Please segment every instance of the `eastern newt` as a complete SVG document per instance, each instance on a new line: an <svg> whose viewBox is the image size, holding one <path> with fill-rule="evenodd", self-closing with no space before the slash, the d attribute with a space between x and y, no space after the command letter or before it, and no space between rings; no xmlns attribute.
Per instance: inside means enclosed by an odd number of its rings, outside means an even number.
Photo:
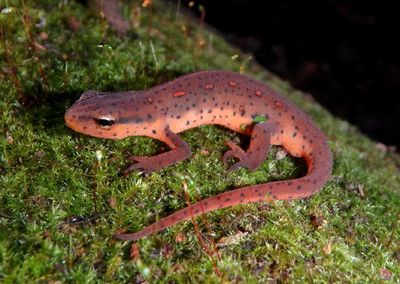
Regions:
<svg viewBox="0 0 400 284"><path fill-rule="evenodd" d="M266 158L270 145L280 145L293 156L304 158L308 167L308 173L303 177L291 180L279 181L240 188L219 194L182 209L135 233L126 233L115 235L119 239L132 241L154 233L195 216L214 210L240 204L277 200L289 200L306 197L318 192L330 177L332 168L332 155L324 135L308 116L285 98L279 95L268 86L249 77L235 73L222 71L204 71L187 75L147 90L119 92L101 92L90 90L84 92L77 102L65 113L66 125L76 131L99 138L122 139L129 136L146 136L162 141L170 147L170 151L150 157L131 156L127 159L137 162L125 169L125 175L136 169L142 169L147 173L164 168L187 158L192 154L188 144L176 134L201 125L218 124L237 132L251 136L249 148L245 150L230 141L225 142L230 149L222 157L225 164L232 158L239 160L228 169L243 167L253 170L257 168ZM266 120L255 124L255 119L261 116Z"/></svg>

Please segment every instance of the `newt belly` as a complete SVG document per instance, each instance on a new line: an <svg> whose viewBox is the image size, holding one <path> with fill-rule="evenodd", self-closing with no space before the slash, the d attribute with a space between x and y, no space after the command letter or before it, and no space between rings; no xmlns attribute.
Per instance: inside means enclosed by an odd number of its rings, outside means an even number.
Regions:
<svg viewBox="0 0 400 284"><path fill-rule="evenodd" d="M130 156L129 160L137 161L125 170L125 175L136 169L143 169L146 174L163 168L185 159L191 155L190 146L176 134L188 129L207 124L218 124L240 133L251 135L249 148L245 151L229 140L226 144L231 149L223 155L224 163L233 158L238 160L230 169L241 167L256 169L266 158L270 145L280 145L293 156L305 158L308 168L306 176L291 180L274 182L250 186L229 191L203 200L178 211L135 233L115 235L119 239L132 241L165 229L179 222L213 210L239 204L277 200L289 200L306 197L318 192L330 177L332 168L332 155L324 135L308 116L285 98L279 95L265 84L240 74L222 71L204 71L187 75L147 90L108 93L88 90L80 98L65 114L65 121L68 127L76 131L99 138L121 139L130 136L145 136L160 140L170 147L171 151L151 157ZM255 123L257 117L265 117L263 121Z"/></svg>

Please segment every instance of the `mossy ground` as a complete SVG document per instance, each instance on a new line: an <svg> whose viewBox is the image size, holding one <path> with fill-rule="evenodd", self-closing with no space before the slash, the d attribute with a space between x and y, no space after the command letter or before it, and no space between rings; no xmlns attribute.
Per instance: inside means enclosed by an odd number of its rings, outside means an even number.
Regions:
<svg viewBox="0 0 400 284"><path fill-rule="evenodd" d="M399 158L381 149L347 123L336 118L302 94L257 66L253 61L178 12L176 7L154 2L152 9L140 8L141 17L127 39L118 38L98 15L75 1L46 1L22 2L9 0L0 4L1 45L0 98L0 282L13 283L69 281L74 282L141 282L215 283L228 282L264 283L270 280L293 282L366 282L400 282L400 256L398 219L400 200ZM273 148L269 159L255 173L242 169L228 173L220 158L226 148L222 141L239 138L236 134L218 127L204 126L181 134L195 152L190 159L145 177L136 172L124 179L120 173L127 165L127 154L150 155L163 150L163 145L149 139L137 137L116 141L91 138L73 132L64 125L63 113L87 88L108 91L146 88L181 75L203 69L222 69L243 72L268 83L308 112L328 136L334 156L334 170L332 178L320 193L309 199L240 206L213 212L195 220L205 245L199 241L192 222L185 222L133 244L113 239L112 234L121 229L135 231L168 214L186 206L185 185L191 202L234 188L246 185L296 177L304 173L304 164L288 156L283 158L279 148ZM128 18L132 8L140 7L140 0L124 6L123 13ZM96 153L104 156L100 161L96 157Z"/></svg>

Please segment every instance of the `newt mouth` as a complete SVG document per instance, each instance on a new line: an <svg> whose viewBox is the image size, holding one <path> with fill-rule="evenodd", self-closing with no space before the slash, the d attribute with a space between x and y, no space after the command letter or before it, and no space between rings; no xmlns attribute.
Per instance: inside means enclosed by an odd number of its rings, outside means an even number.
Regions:
<svg viewBox="0 0 400 284"><path fill-rule="evenodd" d="M67 111L64 116L64 119L66 126L74 130L76 130L77 129L76 124L77 117L71 110L67 110Z"/></svg>

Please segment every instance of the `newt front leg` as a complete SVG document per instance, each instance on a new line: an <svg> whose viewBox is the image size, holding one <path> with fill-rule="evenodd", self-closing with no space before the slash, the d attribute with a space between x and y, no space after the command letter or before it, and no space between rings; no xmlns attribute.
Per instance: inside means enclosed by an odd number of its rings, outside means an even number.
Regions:
<svg viewBox="0 0 400 284"><path fill-rule="evenodd" d="M191 150L188 144L176 134L172 132L169 128L165 128L164 131L157 136L157 139L165 143L172 149L168 152L156 155L151 157L133 156L128 157L129 161L130 160L136 161L138 163L133 164L127 168L124 172L125 176L135 169L143 169L146 175L152 172L174 164L187 158L191 156Z"/></svg>

